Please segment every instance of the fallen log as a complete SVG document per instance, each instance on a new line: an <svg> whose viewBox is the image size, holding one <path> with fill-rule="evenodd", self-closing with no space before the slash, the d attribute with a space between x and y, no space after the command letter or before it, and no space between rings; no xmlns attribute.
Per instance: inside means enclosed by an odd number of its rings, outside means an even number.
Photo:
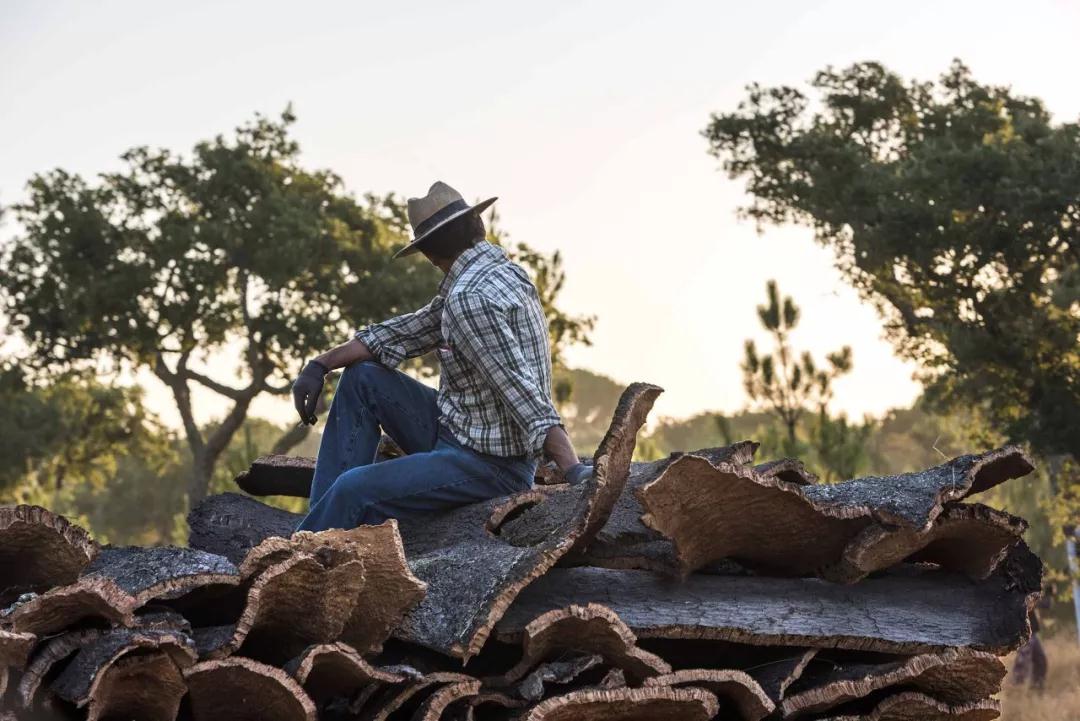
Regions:
<svg viewBox="0 0 1080 721"><path fill-rule="evenodd" d="M902 692L886 698L868 711L829 717L821 721L992 721L1000 716L1000 703L995 699L985 699L965 704L955 705L946 704L918 692Z"/></svg>
<svg viewBox="0 0 1080 721"><path fill-rule="evenodd" d="M597 604L575 605L546 612L532 620L524 627L521 640L522 658L496 683L511 683L521 678L545 659L557 654L569 651L590 655L599 655L607 665L622 670L627 677L637 683L651 677L671 672L671 666L659 656L637 648L635 635L618 616L608 608Z"/></svg>
<svg viewBox="0 0 1080 721"><path fill-rule="evenodd" d="M742 721L759 721L775 709L775 705L758 683L748 674L740 670L702 669L686 669L644 680L644 687L681 687L688 686L706 689L715 695L720 704L722 713L726 709Z"/></svg>
<svg viewBox="0 0 1080 721"><path fill-rule="evenodd" d="M964 577L936 570L915 570L870 578L853 586L841 586L816 579L691 575L684 584L649 572L586 568L554 569L525 590L496 626L499 639L508 642L520 639L528 623L545 612L575 604L599 603L613 610L639 638L706 639L760 645L832 648L910 654L961 646L1002 655L1018 647L1028 636L1027 614L1038 595L1042 564L1025 548L1029 558L1016 550L1013 564L1006 562L987 580L975 583Z"/></svg>
<svg viewBox="0 0 1080 721"><path fill-rule="evenodd" d="M79 578L75 583L55 588L40 594L32 594L0 613L0 623L12 630L47 636L77 625L90 619L110 625L120 625L129 626L134 624L133 612L137 604L137 600L118 586L109 578Z"/></svg>
<svg viewBox="0 0 1080 721"><path fill-rule="evenodd" d="M105 672L87 707L87 721L103 721L107 719L138 719L142 721L173 721L176 717L181 701L187 690L180 670L167 653L154 652L149 654L130 656L119 659Z"/></svg>
<svg viewBox="0 0 1080 721"><path fill-rule="evenodd" d="M104 578L112 581L124 591L134 597L138 606L159 598L166 599L179 597L200 587L216 585L231 586L239 583L239 574L234 564L224 557L196 549L168 546L164 547L105 547L84 571L83 576L87 578Z"/></svg>
<svg viewBox="0 0 1080 721"><path fill-rule="evenodd" d="M300 685L283 670L244 657L232 657L227 659L206 661L195 665L186 670L184 675L188 688L193 721L219 721L224 718L233 721L316 721L316 707Z"/></svg>
<svg viewBox="0 0 1080 721"><path fill-rule="evenodd" d="M99 546L86 531L63 517L38 506L20 505L0 507L0 607L6 607L26 592L42 593L54 587L74 582L82 570L98 554Z"/></svg>
<svg viewBox="0 0 1080 721"><path fill-rule="evenodd" d="M675 689L668 687L651 687L647 688L606 690L583 690L548 699L532 708L523 717L523 721L708 721L718 713L717 699L710 693L702 689Z"/></svg>
<svg viewBox="0 0 1080 721"><path fill-rule="evenodd" d="M963 649L948 649L944 651L919 655L886 663L850 663L836 662L810 670L793 686L781 705L784 718L794 718L827 710L852 700L866 697L880 690L893 687L912 688L946 704L961 705L982 700L999 692L1006 670L1002 662L993 654Z"/></svg>
<svg viewBox="0 0 1080 721"><path fill-rule="evenodd" d="M563 555L602 525L626 481L637 433L661 388L636 382L624 392L611 425L594 457L594 476L578 486L550 494L532 494L467 506L441 515L400 524L408 562L416 576L428 585L427 595L407 617L396 635L401 638L465 660L478 653L495 623L520 590L551 568ZM495 528L489 524L497 508L503 522ZM516 516L506 511L506 504L518 502Z"/></svg>
<svg viewBox="0 0 1080 721"><path fill-rule="evenodd" d="M772 575L818 575L838 565L848 545L871 524L887 524L915 535L928 533L948 502L957 501L971 493L1028 473L1033 467L1020 449L1009 447L974 456L963 456L926 471L895 476L863 478L830 485L799 485L756 474L752 468L692 454L677 458L637 492L645 511L641 522L673 541L680 570L684 575L710 563L725 558ZM996 556L1001 548L982 539L972 545ZM833 572L838 578L861 577L856 573ZM978 528L978 521L969 521L963 528ZM957 558L946 553L940 557L948 562ZM983 558L980 567L996 565ZM894 562L883 552L882 563ZM863 554L863 560L871 560L874 554Z"/></svg>

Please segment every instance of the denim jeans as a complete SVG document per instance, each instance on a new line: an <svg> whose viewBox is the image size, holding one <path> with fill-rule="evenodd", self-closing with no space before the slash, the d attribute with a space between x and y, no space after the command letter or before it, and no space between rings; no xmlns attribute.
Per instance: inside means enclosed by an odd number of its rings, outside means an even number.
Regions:
<svg viewBox="0 0 1080 721"><path fill-rule="evenodd" d="M348 367L341 376L325 425L312 484L309 511L297 529L315 531L380 523L389 518L407 519L525 490L531 488L537 463L533 458L492 456L468 448L440 425L435 391L400 372L367 360ZM393 438L408 455L374 464L381 431Z"/></svg>

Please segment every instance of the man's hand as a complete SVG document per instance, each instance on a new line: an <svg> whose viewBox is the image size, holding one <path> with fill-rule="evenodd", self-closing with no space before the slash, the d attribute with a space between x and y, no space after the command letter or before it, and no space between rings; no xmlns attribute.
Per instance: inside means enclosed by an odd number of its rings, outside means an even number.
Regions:
<svg viewBox="0 0 1080 721"><path fill-rule="evenodd" d="M315 412L319 398L322 392L325 376L330 370L319 361L313 360L306 364L292 386L292 393L295 407L301 419L301 423L314 425L316 421Z"/></svg>
<svg viewBox="0 0 1080 721"><path fill-rule="evenodd" d="M563 481L572 486L577 485L592 477L593 473L593 467L584 463L579 462L568 468L562 475Z"/></svg>

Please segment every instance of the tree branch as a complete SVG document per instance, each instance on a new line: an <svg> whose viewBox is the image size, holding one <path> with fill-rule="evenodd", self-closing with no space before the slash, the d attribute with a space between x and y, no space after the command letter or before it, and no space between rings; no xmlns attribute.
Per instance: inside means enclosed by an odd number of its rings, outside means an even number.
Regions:
<svg viewBox="0 0 1080 721"><path fill-rule="evenodd" d="M251 387L243 389L237 389L218 382L202 374L185 368L184 377L187 379L193 380L213 391L232 400L237 401L243 400L251 395Z"/></svg>

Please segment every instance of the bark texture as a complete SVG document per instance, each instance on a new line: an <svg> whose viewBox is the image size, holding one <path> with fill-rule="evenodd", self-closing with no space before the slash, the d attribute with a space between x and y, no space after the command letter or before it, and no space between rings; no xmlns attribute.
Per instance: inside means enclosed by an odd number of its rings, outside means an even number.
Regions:
<svg viewBox="0 0 1080 721"><path fill-rule="evenodd" d="M998 573L977 585L963 577L938 571L911 572L869 579L848 588L817 579L798 579L693 575L684 584L647 572L588 568L555 569L523 592L498 625L499 637L512 639L520 635L528 623L540 614L570 605L603 604L615 612L639 638L706 639L763 645L827 647L908 654L958 646L1003 654L1017 648L1028 636L1027 614L1038 587L1015 587L1016 577Z"/></svg>
<svg viewBox="0 0 1080 721"><path fill-rule="evenodd" d="M398 634L403 639L465 660L478 653L495 623L520 591L554 565L563 555L602 525L625 484L637 434L661 388L639 382L628 387L619 402L610 427L594 457L594 476L579 486L539 498L527 493L520 506L520 514L498 526L498 534L488 531L493 513L506 503L504 499L468 506L426 520L402 523L401 531L409 564L416 576L428 585L427 595L405 620Z"/></svg>
<svg viewBox="0 0 1080 721"><path fill-rule="evenodd" d="M20 505L0 508L0 606L6 606L26 592L41 593L54 587L74 582L82 570L98 554L99 546L86 531L63 517L38 506Z"/></svg>
<svg viewBox="0 0 1080 721"><path fill-rule="evenodd" d="M283 670L247 658L233 657L227 659L202 662L188 669L185 676L194 721L218 721L223 718L232 721L316 721L316 707L300 685Z"/></svg>

